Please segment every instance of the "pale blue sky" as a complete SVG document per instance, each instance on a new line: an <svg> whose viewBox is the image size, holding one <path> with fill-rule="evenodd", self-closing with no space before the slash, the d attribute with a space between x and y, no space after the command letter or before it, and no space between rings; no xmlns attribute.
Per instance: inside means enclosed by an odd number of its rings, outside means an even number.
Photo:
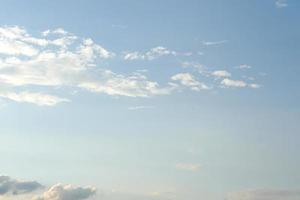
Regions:
<svg viewBox="0 0 300 200"><path fill-rule="evenodd" d="M299 88L300 2L296 0L217 0L159 1L131 0L125 1L59 0L45 1L32 0L26 1L0 0L0 194L0 200L19 199L31 200L33 195L39 195L39 200L79 200L83 199L106 200L201 200L295 200L300 198L300 161L298 154L300 146L300 103ZM25 191L25 195L11 195L9 190L3 193L4 183L1 179L1 174L9 176L11 191L17 190L18 179L30 181L34 179L46 187ZM87 186L98 188L95 194L93 188L86 188L87 196L73 196L67 193ZM52 191L60 188L68 195L57 198L47 196L52 184ZM71 189L65 184L72 184Z"/></svg>

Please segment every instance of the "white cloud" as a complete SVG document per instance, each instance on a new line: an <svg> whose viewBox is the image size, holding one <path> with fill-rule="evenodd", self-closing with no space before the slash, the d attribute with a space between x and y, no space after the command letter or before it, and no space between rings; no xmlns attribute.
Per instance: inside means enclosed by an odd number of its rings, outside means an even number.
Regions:
<svg viewBox="0 0 300 200"><path fill-rule="evenodd" d="M124 57L124 60L151 60L156 59L163 56L172 55L176 55L178 54L174 51L173 51L161 46L157 46L159 47L155 47L144 53L135 51L133 52L129 52L125 53Z"/></svg>
<svg viewBox="0 0 300 200"><path fill-rule="evenodd" d="M146 97L154 95L159 95L168 94L172 91L172 87L160 87L156 81L151 81L145 76L137 72L126 75L116 73L97 66L103 60L113 58L116 53L109 51L89 38L83 39L76 36L62 29L50 30L43 32L43 37L34 37L27 33L25 29L18 27L0 27L0 35L2 39L0 42L0 72L0 81L1 87L10 88L10 90L1 93L1 97L20 102L25 102L34 103L38 105L55 105L60 102L64 102L68 101L67 99L40 93L33 93L29 91L16 93L13 91L21 87L26 87L39 86L55 88L65 86L81 88L94 92L117 96L142 97ZM172 52L162 47L158 47L152 49L144 55L149 59L153 59L158 56L172 54ZM1 53L1 46L10 45L9 48L4 47ZM29 52L28 48L32 46L35 49ZM23 49L18 47L21 44L25 46ZM48 34L52 34L51 39L48 39Z"/></svg>
<svg viewBox="0 0 300 200"><path fill-rule="evenodd" d="M26 29L16 26L9 27L5 26L0 28L0 97L3 99L9 99L14 101L32 103L43 106L50 106L69 101L69 100L63 97L59 97L43 93L44 88L48 91L52 89L71 88L74 90L83 89L97 93L102 93L113 96L144 97L169 94L179 87L177 83L166 83L162 85L155 80L151 80L144 75L142 71L137 71L125 74L117 73L103 67L102 65L106 60L116 57L115 53L106 49L89 38L81 38L60 28L53 30L47 30L43 32L37 37L28 33ZM159 46L144 52L129 52L122 56L126 60L152 60L164 56L185 55L161 46ZM179 73L170 78L180 83L181 86L197 91L210 88L205 84L197 81L193 75L189 73ZM219 77L229 77L230 73L226 71L218 71L212 72L207 70L203 65L192 62L185 62L181 65L185 67L192 67L198 70L198 72L209 77L213 75ZM231 80L223 79L223 85L232 86L240 85ZM213 45L224 41L217 42L208 42L207 45ZM258 88L258 85L254 84L248 86L254 88ZM38 88L42 92L36 91ZM32 92L33 88L36 92Z"/></svg>
<svg viewBox="0 0 300 200"><path fill-rule="evenodd" d="M221 85L224 87L234 87L241 88L248 87L253 89L257 89L261 87L259 84L253 83L247 83L241 80L234 80L226 78L221 81Z"/></svg>
<svg viewBox="0 0 300 200"><path fill-rule="evenodd" d="M53 186L47 191L45 192L40 196L33 199L36 200L82 200L87 199L91 197L96 194L96 189L92 187L76 187L71 185L67 185L57 184Z"/></svg>
<svg viewBox="0 0 300 200"><path fill-rule="evenodd" d="M228 87L246 87L247 85L244 81L238 80L234 80L226 78L227 79L223 79L221 82L222 85Z"/></svg>
<svg viewBox="0 0 300 200"><path fill-rule="evenodd" d="M171 77L172 80L175 81L179 81L181 84L182 85L187 87L191 89L192 90L198 91L201 90L205 90L209 89L209 87L203 83L200 82L196 80L192 74L188 73L180 73Z"/></svg>
<svg viewBox="0 0 300 200"><path fill-rule="evenodd" d="M42 35L46 37L47 36L51 34L55 34L65 36L71 34L62 28L56 28L58 29L50 30L49 29L42 32Z"/></svg>
<svg viewBox="0 0 300 200"><path fill-rule="evenodd" d="M218 71L213 71L211 74L216 77L220 77L218 78L223 77L230 77L231 75L232 74L227 71L223 70L216 70Z"/></svg>
<svg viewBox="0 0 300 200"><path fill-rule="evenodd" d="M288 6L288 4L287 0L276 0L275 3L276 7L279 8L283 8Z"/></svg>
<svg viewBox="0 0 300 200"><path fill-rule="evenodd" d="M67 35L69 33L67 31L62 28L58 28L54 30L53 29L52 33L57 34L63 35Z"/></svg>
<svg viewBox="0 0 300 200"><path fill-rule="evenodd" d="M21 199L44 200L82 200L90 198L96 194L96 188L88 186L86 187L81 187L70 185L57 184L51 187L45 191L39 190L45 188L41 184L35 181L29 181L19 180L13 179L8 176L0 176L0 199L8 199L6 200L15 199Z"/></svg>
<svg viewBox="0 0 300 200"><path fill-rule="evenodd" d="M195 171L193 172L198 171L199 171L201 166L200 164L188 163L178 163L177 165L176 163L176 168L182 170L191 171Z"/></svg>
<svg viewBox="0 0 300 200"><path fill-rule="evenodd" d="M18 55L33 56L38 54L38 50L33 47L30 45L20 41L14 41L4 40L0 40L0 54L14 55Z"/></svg>
<svg viewBox="0 0 300 200"><path fill-rule="evenodd" d="M18 93L10 92L4 92L0 93L0 97L3 98L18 102L22 102L35 104L41 106L53 106L59 103L64 102L69 102L70 100L47 94L38 93L26 92L27 91Z"/></svg>
<svg viewBox="0 0 300 200"><path fill-rule="evenodd" d="M241 80L234 80L229 78L233 76L232 75L229 71L225 70L218 70L212 71L207 67L199 63L195 62L186 61L181 63L182 67L186 68L190 67L195 69L202 75L203 75L207 78L215 77L217 79L222 78L221 85L223 88L228 87L234 87L243 88L247 87L255 89L262 87L260 85L255 83L251 83L249 84ZM249 69L252 67L251 66L244 64L237 67L235 68L244 69ZM252 77L249 77L244 75L243 78L246 78L252 81L256 80Z"/></svg>
<svg viewBox="0 0 300 200"><path fill-rule="evenodd" d="M240 65L236 68L243 69L251 69L252 67L252 66L245 64L241 64L243 65Z"/></svg>
<svg viewBox="0 0 300 200"><path fill-rule="evenodd" d="M257 89L261 87L261 85L253 83L252 84L248 84L249 87L255 89Z"/></svg>
<svg viewBox="0 0 300 200"><path fill-rule="evenodd" d="M284 190L268 189L259 189L255 190L248 190L236 192L233 192L228 195L227 196L226 200L299 200L300 198L300 190L294 190L288 189Z"/></svg>
<svg viewBox="0 0 300 200"><path fill-rule="evenodd" d="M228 42L228 40L223 40L219 41L203 41L202 44L206 46L214 46L223 44Z"/></svg>
<svg viewBox="0 0 300 200"><path fill-rule="evenodd" d="M132 75L126 76L119 74L117 74L109 70L105 70L98 73L102 76L102 80L93 79L83 81L77 86L87 89L91 91L96 92L104 93L115 96L141 97L147 97L155 95L164 95L169 94L174 89L171 87L160 87L158 83L153 81L149 81L146 76L142 75L143 74L136 73Z"/></svg>

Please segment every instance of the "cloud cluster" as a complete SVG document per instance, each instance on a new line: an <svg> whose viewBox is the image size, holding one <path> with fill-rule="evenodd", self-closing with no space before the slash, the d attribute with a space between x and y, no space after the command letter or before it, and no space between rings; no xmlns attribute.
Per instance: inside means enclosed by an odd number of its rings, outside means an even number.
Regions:
<svg viewBox="0 0 300 200"><path fill-rule="evenodd" d="M170 94L174 91L186 88L195 91L205 90L214 88L215 81L219 81L219 85L223 88L229 87L242 88L259 88L260 86L254 83L247 83L242 80L237 80L231 79L231 73L222 69L213 71L207 70L205 66L191 62L184 62L182 65L186 68L191 66L206 77L213 77L213 82L210 87L202 81L198 80L196 76L189 72L182 72L171 75L162 84L145 76L145 72L135 71L125 74L112 71L112 70L102 66L119 54L111 51L96 43L90 38L85 38L79 37L61 28L41 32L39 36L34 36L28 33L26 29L16 26L5 26L0 28L0 98L18 102L32 103L41 106L53 106L65 102L72 101L67 97L61 97L54 94L58 89L63 90L69 89L82 90L86 90L95 93L102 93L113 96L140 97L148 97L158 95L166 95ZM161 46L158 46L149 50L142 52L135 51L126 53L121 55L123 60L153 60L165 56L191 55L191 52L185 53L180 53ZM218 41L216 42L205 42L204 45L218 45L228 41ZM248 65L241 65L239 68L243 69L250 68Z"/></svg>
<svg viewBox="0 0 300 200"><path fill-rule="evenodd" d="M0 199L4 198L11 199L10 197L17 198L17 196L24 197L26 196L27 199L38 200L82 200L90 198L96 194L96 189L93 187L80 187L69 185L57 184L51 187L40 195L36 196L38 189L45 188L41 184L35 181L29 181L17 180L13 179L8 176L0 176ZM31 198L30 196L31 193Z"/></svg>
<svg viewBox="0 0 300 200"><path fill-rule="evenodd" d="M15 26L13 27L0 27L0 97L19 102L24 102L33 103L40 105L52 106L58 103L71 101L66 98L60 97L53 95L40 92L25 91L17 92L25 87L45 87L48 89L60 87L75 87L85 89L92 92L103 93L110 95L137 97L145 97L153 95L170 94L170 87L164 88L160 87L157 82L148 80L148 78L139 73L134 73L127 75L119 74L103 68L99 66L103 60L114 58L114 53L97 44L91 38L80 38L62 29L48 30L43 32L41 37L32 37L25 29ZM146 53L147 59L154 59L155 57L174 53L161 47L157 47Z"/></svg>
<svg viewBox="0 0 300 200"><path fill-rule="evenodd" d="M36 197L32 200L81 200L86 199L96 194L96 189L92 187L77 187L70 185L68 185L56 184L43 193L41 196L37 197Z"/></svg>
<svg viewBox="0 0 300 200"><path fill-rule="evenodd" d="M182 65L185 68L192 68L196 69L198 73L207 78L214 78L220 88L249 88L256 89L262 87L258 84L253 82L254 80L255 79L251 78L252 83L251 81L250 83L243 80L237 79L232 79L232 73L228 71L223 69L215 70L211 70L207 67L203 65L198 63L188 62L183 62ZM194 77L193 78L191 74L185 73L183 74L185 74L184 78L181 74L181 80L189 79L189 80L193 79L192 83L197 82ZM251 65L249 65L244 64L237 67L239 69L251 69ZM247 78L250 80L248 76L243 76L243 78ZM211 87L207 87L207 89L212 88L214 87L212 85ZM188 84L183 84L186 85Z"/></svg>
<svg viewBox="0 0 300 200"><path fill-rule="evenodd" d="M35 181L29 181L17 180L13 179L8 176L0 176L0 196L3 195L10 195L8 194L16 195L29 193L41 188L42 188L42 185L39 183Z"/></svg>

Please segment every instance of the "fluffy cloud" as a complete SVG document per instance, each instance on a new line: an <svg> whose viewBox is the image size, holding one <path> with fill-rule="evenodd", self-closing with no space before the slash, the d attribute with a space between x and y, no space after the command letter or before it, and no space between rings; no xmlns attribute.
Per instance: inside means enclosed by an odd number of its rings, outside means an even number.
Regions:
<svg viewBox="0 0 300 200"><path fill-rule="evenodd" d="M192 74L188 73L180 73L171 77L172 80L175 81L179 81L181 85L185 86L191 89L192 90L198 91L201 90L205 90L209 89L209 87L203 83L200 82L196 80Z"/></svg>
<svg viewBox="0 0 300 200"><path fill-rule="evenodd" d="M8 176L0 176L0 198L2 194L3 195L6 195L11 194L15 195L29 193L41 188L42 186L41 184L35 181L27 181L17 180L13 179Z"/></svg>
<svg viewBox="0 0 300 200"><path fill-rule="evenodd" d="M96 194L96 189L92 187L76 187L71 185L67 185L57 184L53 186L49 189L50 190L44 192L41 196L34 198L34 200L81 200L86 199Z"/></svg>
<svg viewBox="0 0 300 200"><path fill-rule="evenodd" d="M299 200L300 198L300 190L285 190L265 189L260 189L258 190L249 190L237 192L230 193L226 199L227 200Z"/></svg>
<svg viewBox="0 0 300 200"><path fill-rule="evenodd" d="M52 30L47 30L43 32L37 37L28 33L26 29L16 26L9 27L5 26L0 28L0 98L12 100L18 102L32 103L42 106L53 106L63 102L69 102L69 98L56 96L51 94L53 90L69 88L82 89L97 93L102 93L113 96L144 97L169 94L179 87L175 82L163 85L154 80L150 80L142 73L138 71L121 74L103 67L107 60L115 57L116 53L108 50L102 46L96 43L91 38L81 38L60 28ZM244 87L259 88L257 84L248 84L238 81L227 79L232 75L224 70L210 71L202 65L192 62L185 62L181 65L185 67L191 67L207 77L220 77L225 78L221 84L227 87ZM165 56L169 56L186 55L161 46L159 46L144 52L130 52L123 55L123 60L151 60ZM207 85L201 82L197 81L193 75L189 73L180 73L171 77L172 80L180 83L180 85L195 91L210 89ZM226 42L227 41L220 41L216 42L206 42L205 45L214 45Z"/></svg>
<svg viewBox="0 0 300 200"><path fill-rule="evenodd" d="M33 56L40 52L29 43L23 42L26 37L29 41L31 37L27 34L25 30L18 27L0 27L0 54L9 55L16 55Z"/></svg>
<svg viewBox="0 0 300 200"><path fill-rule="evenodd" d="M82 200L90 198L96 194L96 189L93 187L79 187L71 185L56 184L45 191L40 195L36 195L38 189L45 188L41 184L35 181L29 181L17 180L13 179L8 176L0 176L0 199L19 199L46 200Z"/></svg>
<svg viewBox="0 0 300 200"><path fill-rule="evenodd" d="M230 87L246 87L247 85L244 81L238 80L234 80L226 78L227 79L223 79L221 83L223 86Z"/></svg>
<svg viewBox="0 0 300 200"><path fill-rule="evenodd" d="M231 75L232 74L227 71L223 70L216 70L218 71L213 71L211 74L216 77L230 77Z"/></svg>
<svg viewBox="0 0 300 200"><path fill-rule="evenodd" d="M115 53L109 51L89 38L80 38L62 29L48 30L43 32L41 37L32 37L24 28L16 27L0 27L0 80L1 88L0 97L20 102L34 103L38 105L43 105L50 106L62 102L70 101L66 98L58 97L50 94L38 93L27 91L15 92L26 87L46 87L49 89L55 89L63 86L80 88L88 90L92 92L103 93L110 95L137 97L146 97L156 95L169 94L172 89L169 87L160 87L157 82L148 80L148 78L138 73L134 73L126 75L116 73L98 66L101 61L115 57ZM157 57L175 53L162 47L155 47L145 54L146 59L153 59Z"/></svg>
<svg viewBox="0 0 300 200"><path fill-rule="evenodd" d="M153 48L148 51L144 53L135 51L136 52L131 52L125 53L124 58L123 56L124 60L152 60L163 56L170 55L176 55L178 54L174 51L168 49L164 47L159 46L154 48Z"/></svg>
<svg viewBox="0 0 300 200"><path fill-rule="evenodd" d="M177 168L177 169L189 171L195 171L193 172L198 171L200 170L200 164L188 163L178 163L178 165L177 163L175 167Z"/></svg>

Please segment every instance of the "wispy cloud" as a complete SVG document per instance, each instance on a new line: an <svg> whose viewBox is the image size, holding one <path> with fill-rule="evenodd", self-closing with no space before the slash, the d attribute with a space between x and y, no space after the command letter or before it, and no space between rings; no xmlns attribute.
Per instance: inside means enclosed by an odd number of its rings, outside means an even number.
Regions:
<svg viewBox="0 0 300 200"><path fill-rule="evenodd" d="M276 7L279 8L284 8L288 6L288 1L286 0L276 0L275 3Z"/></svg>
<svg viewBox="0 0 300 200"><path fill-rule="evenodd" d="M8 99L13 101L20 102L30 103L35 104L41 106L53 106L59 103L66 102L70 102L70 100L65 98L61 98L53 95L44 94L40 93L36 93L24 91L24 92L17 93L13 92L8 92L0 93L0 97Z"/></svg>
<svg viewBox="0 0 300 200"><path fill-rule="evenodd" d="M242 64L236 67L239 69L250 69L253 67L251 66L246 64Z"/></svg>
<svg viewBox="0 0 300 200"><path fill-rule="evenodd" d="M180 170L192 171L194 172L199 171L201 166L200 164L190 163L177 163L175 167Z"/></svg>
<svg viewBox="0 0 300 200"><path fill-rule="evenodd" d="M124 53L124 57L123 55L124 60L151 60L156 59L163 56L173 55L173 56L177 55L177 52L175 51L173 51L165 47L159 46L157 47L155 47L145 52L140 52L136 51L132 52L128 52Z"/></svg>
<svg viewBox="0 0 300 200"><path fill-rule="evenodd" d="M246 83L245 81L239 80L235 80L227 78L226 78L221 81L221 86L225 87L242 88L248 87L250 88L257 89L261 87L259 84L253 83Z"/></svg>
<svg viewBox="0 0 300 200"><path fill-rule="evenodd" d="M218 41L203 41L202 44L206 46L211 46L220 45L228 42L228 40L222 40Z"/></svg>

